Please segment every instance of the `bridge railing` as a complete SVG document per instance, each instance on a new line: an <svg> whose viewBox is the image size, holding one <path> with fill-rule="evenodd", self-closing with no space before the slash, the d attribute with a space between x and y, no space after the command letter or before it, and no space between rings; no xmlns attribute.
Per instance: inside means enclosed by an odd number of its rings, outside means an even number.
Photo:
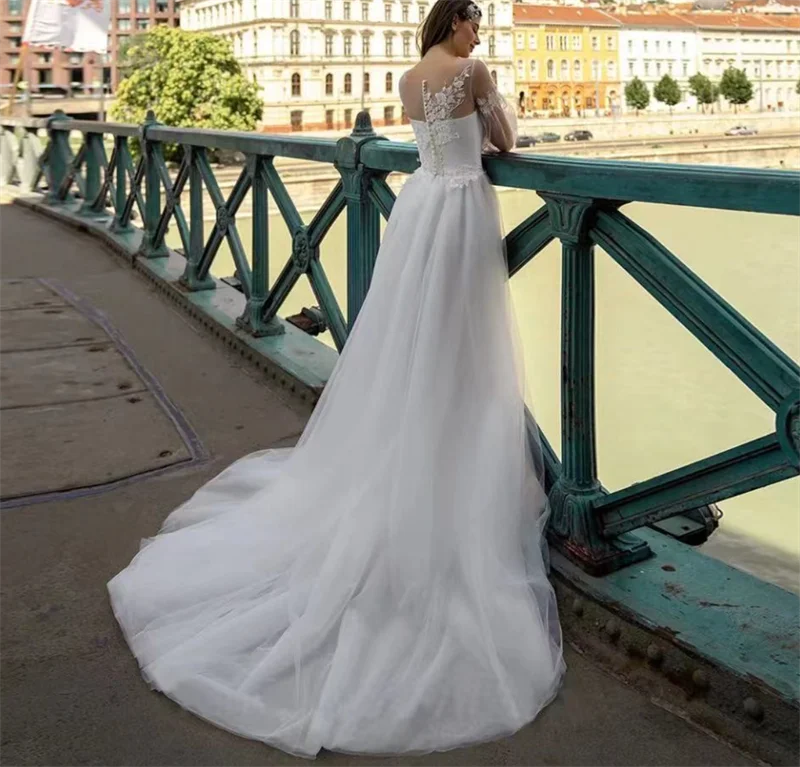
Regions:
<svg viewBox="0 0 800 767"><path fill-rule="evenodd" d="M544 204L505 236L509 273L514 276L555 238L562 245L562 454L560 460L542 434L548 491L553 512L550 532L553 543L591 573L609 572L651 554L645 542L630 533L639 528L800 474L800 367L723 299L652 235L625 215L621 208L632 201L800 216L800 173L506 154L485 158L485 169L494 184L536 191ZM181 283L190 292L215 288L210 272L223 239L228 242L247 303L237 323L244 332L259 336L279 334L286 328L278 313L294 285L305 276L310 282L336 346L341 350L369 287L380 238L380 217L389 218L395 197L385 178L390 171L413 172L419 163L416 146L383 140L373 132L367 113L361 113L352 134L338 141L173 128L159 125L151 113L143 126L71 121L58 114L47 121L2 121L2 180L36 190L46 186L46 203L59 207L79 196L83 201L75 215L96 217L110 207L112 232L130 232L134 208L141 217L143 233L140 258L160 258L169 255L164 239L170 221L177 226L186 261ZM597 244L775 413L774 432L615 492L606 492L597 476L594 380L594 249ZM333 164L342 176L309 224L304 223L274 164L276 156ZM347 211L347 313L339 306L320 259L320 245L336 219ZM291 234L291 254L273 282L269 276L267 195L273 199ZM241 152L247 160L230 194L225 199L208 158L212 149ZM252 193L252 248L248 255L239 236L236 214L247 194ZM164 158L164 145L180 146L182 158L174 181ZM215 222L208 235L203 228L203 187L213 203ZM36 145L40 131L47 131L47 146L40 152ZM77 131L83 138L76 153L69 138ZM188 220L181 195L189 182ZM131 142L136 141L141 154L135 162ZM103 137L113 138L109 157Z"/></svg>

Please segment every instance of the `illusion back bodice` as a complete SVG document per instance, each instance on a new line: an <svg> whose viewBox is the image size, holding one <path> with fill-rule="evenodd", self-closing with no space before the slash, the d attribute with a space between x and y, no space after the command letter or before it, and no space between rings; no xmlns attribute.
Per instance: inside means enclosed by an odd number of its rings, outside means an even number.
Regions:
<svg viewBox="0 0 800 767"><path fill-rule="evenodd" d="M400 93L406 112L410 117L418 148L422 173L444 178L453 185L460 186L482 176L481 152L494 144L505 151L513 147L515 127L513 115L504 100L498 95L491 76L483 63L472 59L456 59L455 69L439 69L428 73L422 68L408 71L400 80Z"/></svg>

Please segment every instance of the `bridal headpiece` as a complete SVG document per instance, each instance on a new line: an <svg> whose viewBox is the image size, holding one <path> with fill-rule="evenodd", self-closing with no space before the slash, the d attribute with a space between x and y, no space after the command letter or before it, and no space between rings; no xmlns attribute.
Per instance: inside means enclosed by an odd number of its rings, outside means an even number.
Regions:
<svg viewBox="0 0 800 767"><path fill-rule="evenodd" d="M482 17L482 13L479 7L475 3L471 2L467 6L465 10L466 19L473 21L480 21Z"/></svg>

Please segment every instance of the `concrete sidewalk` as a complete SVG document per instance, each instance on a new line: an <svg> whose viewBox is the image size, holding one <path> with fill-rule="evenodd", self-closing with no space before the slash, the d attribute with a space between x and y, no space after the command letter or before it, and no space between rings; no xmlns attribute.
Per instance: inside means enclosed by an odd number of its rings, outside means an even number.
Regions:
<svg viewBox="0 0 800 767"><path fill-rule="evenodd" d="M164 517L204 482L241 455L270 446L294 444L309 411L267 385L264 376L175 309L152 286L94 240L11 205L0 208L2 376L3 497L15 497L1 512L2 638L2 762L9 765L246 765L303 763L299 759L226 733L192 716L146 686L120 634L107 601L105 583L132 559L141 538L155 534ZM324 753L319 758L332 764L573 765L742 765L755 763L629 689L575 652L567 650L568 676L562 693L535 723L511 738L475 748L416 758L362 758Z"/></svg>

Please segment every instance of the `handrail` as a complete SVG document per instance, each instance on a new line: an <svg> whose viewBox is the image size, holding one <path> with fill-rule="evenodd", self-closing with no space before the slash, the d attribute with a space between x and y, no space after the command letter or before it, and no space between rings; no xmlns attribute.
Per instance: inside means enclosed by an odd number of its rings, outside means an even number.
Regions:
<svg viewBox="0 0 800 767"><path fill-rule="evenodd" d="M800 367L643 228L625 216L620 208L632 201L800 216L800 174L794 172L581 159L511 153L484 157L486 173L494 184L536 191L545 202L504 238L510 276L517 273L555 238L562 243L562 459L541 435L551 509L551 539L561 550L590 572L601 574L649 556L649 546L629 533L639 527L800 474ZM142 217L141 259L168 256L164 238L170 220L177 225L186 261L181 283L189 292L215 289L210 271L222 241L227 239L246 300L238 326L254 336L280 335L286 326L277 314L299 278L309 279L337 348L342 350L368 289L379 244L380 216L389 217L395 197L385 178L391 172L412 173L420 166L416 146L384 140L373 132L367 112L359 115L352 135L338 140L176 128L159 125L151 113L142 126L70 120L58 113L48 120L0 119L0 179L36 190L45 179L49 205L80 205L74 215L102 218L110 206L109 229L118 234L130 233L135 206ZM613 493L606 492L597 475L594 399L594 247L599 245L775 413L775 432ZM304 223L273 161L278 156L332 164L342 176L309 224ZM347 211L348 307L340 309L320 259L320 245L339 215ZM268 276L267 195L272 197L292 236L291 254L271 288ZM242 153L247 161L227 198L222 193L208 156L217 149ZM247 194L253 193L252 252L244 252L235 216ZM183 156L174 181L165 164L164 145L180 145ZM208 234L203 229L203 187L212 201L216 221ZM83 138L76 155L68 139L77 131ZM103 135L113 136L114 149L108 158ZM47 148L38 147L38 135L47 130ZM136 163L130 142L135 140L140 154ZM188 221L183 205L188 183Z"/></svg>

